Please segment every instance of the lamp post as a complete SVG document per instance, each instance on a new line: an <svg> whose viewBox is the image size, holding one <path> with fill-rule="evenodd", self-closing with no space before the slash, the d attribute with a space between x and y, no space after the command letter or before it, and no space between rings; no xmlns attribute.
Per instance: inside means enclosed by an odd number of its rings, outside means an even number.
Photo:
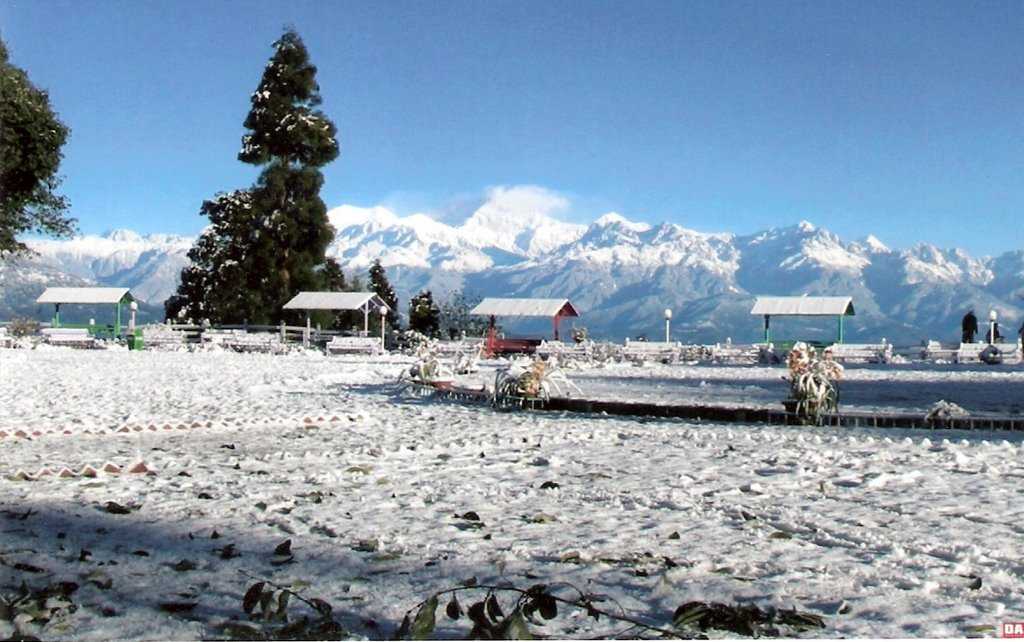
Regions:
<svg viewBox="0 0 1024 642"><path fill-rule="evenodd" d="M996 342L996 337L997 313L995 309L991 309L989 315L990 328L989 331L989 343L992 344Z"/></svg>
<svg viewBox="0 0 1024 642"><path fill-rule="evenodd" d="M133 300L129 305L129 317L128 334L133 337L135 333L136 321L136 316L138 308L137 302Z"/></svg>
<svg viewBox="0 0 1024 642"><path fill-rule="evenodd" d="M667 308L664 310L665 326L665 342L669 344L670 338L670 324L672 316L672 310Z"/></svg>
<svg viewBox="0 0 1024 642"><path fill-rule="evenodd" d="M386 319L388 312L388 308L383 305L379 307L379 312L381 316L381 347L382 353L385 349L385 339L386 323Z"/></svg>

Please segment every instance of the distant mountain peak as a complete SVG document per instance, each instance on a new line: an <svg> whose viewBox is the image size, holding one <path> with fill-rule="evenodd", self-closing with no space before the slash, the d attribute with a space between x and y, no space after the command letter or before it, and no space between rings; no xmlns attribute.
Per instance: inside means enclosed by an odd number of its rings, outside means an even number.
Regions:
<svg viewBox="0 0 1024 642"><path fill-rule="evenodd" d="M104 234L102 237L109 240L117 242L128 242L133 243L142 242L143 238L137 232L124 228L111 230Z"/></svg>
<svg viewBox="0 0 1024 642"><path fill-rule="evenodd" d="M607 227L617 225L636 232L646 232L653 228L650 224L639 222L633 222L616 212L610 212L603 215L593 222L593 226L600 227Z"/></svg>
<svg viewBox="0 0 1024 642"><path fill-rule="evenodd" d="M349 274L361 273L377 258L384 264L404 306L412 293L429 288L438 300L459 289L483 296L568 297L584 312L580 322L602 337L661 331L659 320L667 304L678 311L671 328L682 338L714 341L728 335L755 341L758 328L748 315L753 294L854 296L858 312L849 335L876 341L882 336L915 342L927 337L955 341L963 305L999 309L1001 318L1015 327L1024 316L1024 249L994 257L973 258L966 252L925 243L894 252L872 234L852 243L807 221L745 235L697 232L673 223L651 224L633 221L616 212L608 212L586 226L563 221L568 201L555 193L529 188L494 188L460 225L449 224L426 212L402 216L387 208L344 205L327 212L336 234L328 251ZM65 240L25 240L39 255L20 264L0 265L0 305L23 314L35 314L34 298L48 284L76 282L128 287L143 300L158 304L174 291L193 238L115 230L102 236L92 235Z"/></svg>
<svg viewBox="0 0 1024 642"><path fill-rule="evenodd" d="M869 234L858 242L872 253L890 253L892 250L873 234Z"/></svg>

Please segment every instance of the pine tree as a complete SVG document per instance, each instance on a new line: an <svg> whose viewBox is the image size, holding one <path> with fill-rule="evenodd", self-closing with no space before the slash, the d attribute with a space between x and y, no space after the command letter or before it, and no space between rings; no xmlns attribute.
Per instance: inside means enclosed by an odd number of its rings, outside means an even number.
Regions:
<svg viewBox="0 0 1024 642"><path fill-rule="evenodd" d="M275 44L276 49L252 98L252 108L243 125L251 131L243 137L243 146L238 156L240 161L265 167L254 190L254 209L271 243L270 254L265 257L272 266L269 287L264 289L265 303L278 313L285 302L301 290L316 290L321 286L318 270L325 263L325 250L335 234L326 217L326 206L318 195L324 181L319 168L334 160L339 154L335 125L317 107L321 102L318 85L315 80L316 70L300 37L290 29Z"/></svg>
<svg viewBox="0 0 1024 642"><path fill-rule="evenodd" d="M343 271L339 263L334 258L327 258L322 271L322 282L327 291L336 292L342 292L347 291L348 285Z"/></svg>
<svg viewBox="0 0 1024 642"><path fill-rule="evenodd" d="M62 157L61 150L70 132L52 111L47 93L36 88L23 70L9 64L6 46L0 40L0 255L27 253L27 246L17 240L18 235L28 232L37 232L58 236L69 236L75 229L75 220L64 216L68 206L67 198L54 193L61 180L56 174Z"/></svg>
<svg viewBox="0 0 1024 642"><path fill-rule="evenodd" d="M390 308L390 312L387 317L388 327L395 328L399 327L397 316L397 296L387 277L386 272L379 259L375 259L369 270L370 290L377 294Z"/></svg>
<svg viewBox="0 0 1024 642"><path fill-rule="evenodd" d="M342 292L349 291L350 286L340 265L334 258L327 258L321 274L324 289L333 292ZM327 317L327 328L346 330L354 326L362 319L362 315L357 312L344 310L331 312Z"/></svg>
<svg viewBox="0 0 1024 642"><path fill-rule="evenodd" d="M220 196L203 204L202 213L210 218L211 225L188 254L193 264L184 270L177 294L168 303L164 311L214 322L249 321L255 323L278 322L283 316L282 306L300 290L321 290L328 272L325 250L335 234L326 217L326 207L318 195L324 179L318 169L338 156L335 125L316 107L321 103L313 65L299 36L289 29L274 45L276 49L251 100L252 107L243 125L249 130L243 137L239 160L264 167L254 187Z"/></svg>
<svg viewBox="0 0 1024 642"><path fill-rule="evenodd" d="M453 340L458 338L464 333L468 336L482 336L486 333L488 320L483 317L473 317L468 312L479 303L481 299L478 295L468 294L462 290L451 292L446 302L441 307L441 324L444 332Z"/></svg>
<svg viewBox="0 0 1024 642"><path fill-rule="evenodd" d="M440 333L440 310L435 303L431 292L427 290L419 293L410 300L409 313L409 328L430 337L438 337Z"/></svg>

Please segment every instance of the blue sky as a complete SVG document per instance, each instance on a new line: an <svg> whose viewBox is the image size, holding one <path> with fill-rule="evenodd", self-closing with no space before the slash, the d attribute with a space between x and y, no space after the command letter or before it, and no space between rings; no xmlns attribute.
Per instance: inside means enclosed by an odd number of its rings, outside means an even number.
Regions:
<svg viewBox="0 0 1024 642"><path fill-rule="evenodd" d="M64 186L83 233L127 226L142 232L196 233L203 226L199 204L217 192L249 186L258 171L236 160L250 97L284 25L296 26L317 65L325 111L339 126L343 154L324 171L326 204L389 205L402 212L462 210L495 185L538 184L572 199L571 218L584 222L612 209L636 220L676 222L697 230L746 233L807 219L850 239L873 233L897 248L925 241L987 255L1024 247L1024 10L1019 2L710 2L696 1L278 2L69 2L13 0L0 4L0 31L14 63L26 70L73 131L62 167Z"/></svg>

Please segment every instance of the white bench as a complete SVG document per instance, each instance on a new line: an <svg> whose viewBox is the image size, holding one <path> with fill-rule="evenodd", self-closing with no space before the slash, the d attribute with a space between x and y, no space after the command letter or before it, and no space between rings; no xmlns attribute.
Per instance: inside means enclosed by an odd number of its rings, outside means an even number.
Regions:
<svg viewBox="0 0 1024 642"><path fill-rule="evenodd" d="M938 341L928 340L921 350L921 359L929 361L955 361L961 345L943 345Z"/></svg>
<svg viewBox="0 0 1024 642"><path fill-rule="evenodd" d="M593 343L589 341L578 343L564 343L560 341L542 341L536 350L536 354L544 358L549 358L554 357L560 361L573 360L590 360L593 350Z"/></svg>
<svg viewBox="0 0 1024 642"><path fill-rule="evenodd" d="M484 339L462 339L464 340L446 341L438 341L436 345L438 354L445 356L453 356L461 354L474 353L478 351L483 347Z"/></svg>
<svg viewBox="0 0 1024 642"><path fill-rule="evenodd" d="M45 328L40 331L45 342L51 345L90 349L96 348L100 347L100 343L93 337L89 333L87 329L83 328Z"/></svg>
<svg viewBox="0 0 1024 642"><path fill-rule="evenodd" d="M188 344L188 336L185 331L171 329L161 324L150 326L144 326L142 329L143 348L170 346L168 347L179 347Z"/></svg>
<svg viewBox="0 0 1024 642"><path fill-rule="evenodd" d="M966 344L962 343L954 356L957 363L976 363L980 362L980 356L981 352L991 345L998 349L1003 360L1015 361L1021 359L1021 351L1019 343L996 343L992 344L984 343L974 343Z"/></svg>
<svg viewBox="0 0 1024 642"><path fill-rule="evenodd" d="M761 344L735 344L727 343L725 344L716 344L711 347L711 357L713 361L721 363L736 363L751 364L760 362L762 358L763 349Z"/></svg>
<svg viewBox="0 0 1024 642"><path fill-rule="evenodd" d="M832 345L827 348L831 353L834 360L838 362L881 363L888 363L892 360L893 352L893 345L884 341L879 344L851 344L845 343Z"/></svg>
<svg viewBox="0 0 1024 642"><path fill-rule="evenodd" d="M326 345L326 350L327 354L357 353L367 354L378 354L382 353L381 340L375 337L341 337L335 336Z"/></svg>
<svg viewBox="0 0 1024 642"><path fill-rule="evenodd" d="M250 333L240 329L208 329L203 331L201 339L204 344L217 345L238 352L277 352L282 351L284 347L278 334L266 333Z"/></svg>
<svg viewBox="0 0 1024 642"><path fill-rule="evenodd" d="M682 345L678 342L631 341L627 339L623 348L623 357L636 362L652 361L667 362L674 362L678 360Z"/></svg>

